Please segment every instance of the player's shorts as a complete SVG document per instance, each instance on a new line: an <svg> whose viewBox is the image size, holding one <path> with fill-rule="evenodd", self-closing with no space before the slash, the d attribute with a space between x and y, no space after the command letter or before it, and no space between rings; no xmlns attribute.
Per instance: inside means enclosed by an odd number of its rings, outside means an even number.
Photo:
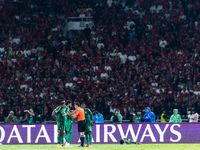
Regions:
<svg viewBox="0 0 200 150"><path fill-rule="evenodd" d="M63 131L65 131L65 127L64 123L57 123L57 126L58 130Z"/></svg>
<svg viewBox="0 0 200 150"><path fill-rule="evenodd" d="M91 132L92 131L92 127L91 122L86 122L85 128L85 132Z"/></svg>
<svg viewBox="0 0 200 150"><path fill-rule="evenodd" d="M81 121L78 121L78 132L84 132L85 130L85 120Z"/></svg>

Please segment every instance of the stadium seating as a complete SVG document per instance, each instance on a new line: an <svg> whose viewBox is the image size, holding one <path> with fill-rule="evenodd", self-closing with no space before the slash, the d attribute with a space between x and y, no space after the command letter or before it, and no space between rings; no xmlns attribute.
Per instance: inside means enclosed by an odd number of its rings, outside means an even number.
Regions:
<svg viewBox="0 0 200 150"><path fill-rule="evenodd" d="M98 110L103 113L105 119L109 119L112 112L114 112L114 108L119 108L125 120L129 118L129 114L149 106L158 117L161 109L166 109L170 116L172 108L178 108L184 118L187 114L186 110L193 108L200 112L200 70L199 72L200 62L199 56L200 48L199 38L200 26L200 5L198 1L192 0L187 5L184 0L161 0L157 1L153 0L139 1L136 0L134 4L127 4L116 1L109 1L109 6L105 0L85 0L81 1L77 0L63 0L53 1L44 0L34 1L18 0L16 1L6 0L0 4L0 77L1 81L0 86L0 105L4 106L3 116L7 116L9 110L13 110L18 118L25 115L23 110L29 107L35 108L35 112L42 115L44 120L51 120L51 112L57 105L59 99L70 99L73 101L84 102L93 111ZM75 31L69 31L64 35L62 29L62 24L67 17L78 17L82 15L93 17L94 24L91 30Z"/></svg>

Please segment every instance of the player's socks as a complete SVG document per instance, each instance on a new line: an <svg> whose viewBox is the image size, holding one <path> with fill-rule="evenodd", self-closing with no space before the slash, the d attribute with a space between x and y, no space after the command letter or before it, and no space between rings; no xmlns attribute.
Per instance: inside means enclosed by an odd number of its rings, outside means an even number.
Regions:
<svg viewBox="0 0 200 150"><path fill-rule="evenodd" d="M60 137L57 137L57 144L60 144L60 139L61 141Z"/></svg>
<svg viewBox="0 0 200 150"><path fill-rule="evenodd" d="M84 146L84 135L82 135L81 137L80 135L81 145L82 146Z"/></svg>
<svg viewBox="0 0 200 150"><path fill-rule="evenodd" d="M63 143L63 134L60 139L61 143L62 145Z"/></svg>
<svg viewBox="0 0 200 150"><path fill-rule="evenodd" d="M63 135L63 146L65 146L66 142L66 140Z"/></svg>
<svg viewBox="0 0 200 150"><path fill-rule="evenodd" d="M70 143L71 141L72 133L68 132L65 134L65 136L66 142Z"/></svg>
<svg viewBox="0 0 200 150"><path fill-rule="evenodd" d="M87 145L89 145L89 135L87 133L86 138Z"/></svg>
<svg viewBox="0 0 200 150"><path fill-rule="evenodd" d="M89 135L90 145L92 145L92 135L91 134Z"/></svg>

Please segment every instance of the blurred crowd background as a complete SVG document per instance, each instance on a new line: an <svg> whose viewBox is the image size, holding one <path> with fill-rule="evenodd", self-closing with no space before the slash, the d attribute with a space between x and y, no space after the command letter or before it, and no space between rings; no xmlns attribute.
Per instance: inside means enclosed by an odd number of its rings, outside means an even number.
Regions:
<svg viewBox="0 0 200 150"><path fill-rule="evenodd" d="M200 4L198 0L0 0L0 100L0 121L4 122L11 110L18 120L26 118L26 112L23 111L32 107L36 115L36 120L40 122L52 120L51 114L60 99L71 100L74 102L86 103L87 107L102 114L105 120L109 120L114 112L118 109L123 117L123 120L130 120L133 114L140 110L144 115L144 108L148 106L156 116L158 120L165 109L167 117L173 115L173 109L178 109L180 115L183 119L187 117L188 112L194 109L200 114L200 59L199 55L200 51ZM81 31L73 31L63 32L62 27L64 21L69 17L93 17L94 25L86 25L85 29Z"/></svg>

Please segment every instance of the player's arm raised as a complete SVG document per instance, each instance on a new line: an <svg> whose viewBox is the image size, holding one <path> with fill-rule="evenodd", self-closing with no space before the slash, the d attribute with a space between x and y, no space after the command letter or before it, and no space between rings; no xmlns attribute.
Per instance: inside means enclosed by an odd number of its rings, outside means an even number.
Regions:
<svg viewBox="0 0 200 150"><path fill-rule="evenodd" d="M31 112L28 112L30 115L35 116L35 114Z"/></svg>
<svg viewBox="0 0 200 150"><path fill-rule="evenodd" d="M35 116L34 112L33 112L26 110L24 110L32 116Z"/></svg>
<svg viewBox="0 0 200 150"><path fill-rule="evenodd" d="M57 120L56 115L54 111L52 113L52 117L57 121L55 122L61 123Z"/></svg>

